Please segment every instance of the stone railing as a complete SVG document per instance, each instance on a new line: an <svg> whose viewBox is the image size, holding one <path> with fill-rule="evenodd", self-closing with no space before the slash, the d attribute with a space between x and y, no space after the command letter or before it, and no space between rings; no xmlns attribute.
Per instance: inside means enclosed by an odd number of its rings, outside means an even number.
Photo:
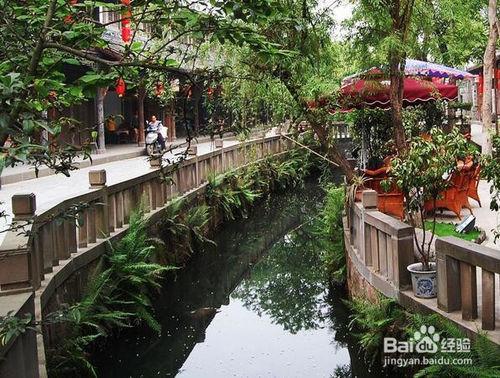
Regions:
<svg viewBox="0 0 500 378"><path fill-rule="evenodd" d="M480 315L481 322L480 327L484 330L496 330L496 313L500 310L496 309L496 294L495 274L500 274L500 251L452 237L446 237L436 240L436 248L438 279L438 308L448 313L461 310L461 318L465 321L473 321ZM479 270L480 267L479 286L478 281ZM481 301L478 306L478 296Z"/></svg>
<svg viewBox="0 0 500 378"><path fill-rule="evenodd" d="M355 296L365 296L375 299L378 292L395 299L404 307L425 313L436 312L453 321L471 337L477 335L478 330L489 331L487 337L500 345L500 326L496 324L496 315L500 310L496 307L499 303L497 283L500 272L500 251L489 248L453 237L437 238L435 245L437 272L438 298L422 299L414 296L411 286L411 277L406 267L415 261L414 251L413 228L408 225L377 210L377 192L370 190L362 192L362 201L350 204L344 227L348 267L348 283L350 293Z"/></svg>
<svg viewBox="0 0 500 378"><path fill-rule="evenodd" d="M364 277L373 286L389 297L398 297L398 291L408 289L411 283L405 267L414 261L413 246L413 231L412 227L377 210L377 193L372 190L365 190L362 195L362 203L354 202L350 208L349 221L349 237L346 243L351 254L351 260L358 270L362 272Z"/></svg>
<svg viewBox="0 0 500 378"><path fill-rule="evenodd" d="M32 194L19 194L12 197L13 220L11 230L7 232L0 249L0 302L3 306L0 316L11 310L17 314L21 308L30 308L30 312L40 321L47 312L56 310L61 303L77 300L83 291L92 266L105 251L109 241L115 240L126 232L131 212L144 200L148 218L154 219L171 199L177 196L187 195L207 182L210 173L221 173L267 156L277 154L291 148L292 144L278 135L256 139L226 147L221 140L216 141L215 150L198 156L196 146L190 148L188 158L175 167L160 167L161 161L152 159L150 171L131 179L107 187L105 170L89 171L89 192L66 200L36 215L36 197ZM0 349L0 356L11 362L24 355L24 359L31 360L37 355L36 348L27 351L18 345L23 339L19 338ZM45 376L43 342L39 336L38 345L38 358L40 373L31 370L18 377ZM0 376L13 376L4 367L13 365L0 362ZM170 174L174 182L169 183L161 179L162 174ZM35 292L34 307L24 304L29 297L33 304L31 292ZM53 335L48 334L43 336L50 346Z"/></svg>

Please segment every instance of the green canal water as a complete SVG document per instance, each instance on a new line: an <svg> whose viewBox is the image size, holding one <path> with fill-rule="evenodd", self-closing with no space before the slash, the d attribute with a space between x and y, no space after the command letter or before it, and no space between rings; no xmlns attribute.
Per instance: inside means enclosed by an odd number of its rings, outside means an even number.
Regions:
<svg viewBox="0 0 500 378"><path fill-rule="evenodd" d="M305 188L291 193L276 195L255 207L246 219L225 223L216 235L217 249L198 252L184 269L177 271L168 278L155 304L156 313L162 326L162 334L158 335L146 327L128 328L112 339L94 358L100 377L314 377L378 377L364 364L358 347L349 328L348 310L342 300L346 297L343 289L329 286L322 268L313 222L323 204L323 193L315 184L307 184Z"/></svg>

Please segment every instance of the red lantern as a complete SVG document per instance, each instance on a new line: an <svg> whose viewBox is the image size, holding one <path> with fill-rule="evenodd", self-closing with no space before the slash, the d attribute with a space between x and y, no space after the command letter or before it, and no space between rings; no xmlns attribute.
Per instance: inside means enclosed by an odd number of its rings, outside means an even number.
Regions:
<svg viewBox="0 0 500 378"><path fill-rule="evenodd" d="M69 0L69 4L72 5L76 5L78 2L78 0Z"/></svg>
<svg viewBox="0 0 500 378"><path fill-rule="evenodd" d="M129 5L130 7L131 0L121 0L121 2L123 5L128 7Z"/></svg>
<svg viewBox="0 0 500 378"><path fill-rule="evenodd" d="M208 87L207 92L209 96L212 96L214 92L214 89L212 87Z"/></svg>
<svg viewBox="0 0 500 378"><path fill-rule="evenodd" d="M74 19L73 19L72 15L69 14L64 17L63 22L66 24L70 24L74 23Z"/></svg>
<svg viewBox="0 0 500 378"><path fill-rule="evenodd" d="M130 42L131 38L131 30L129 26L124 26L121 31L121 35L123 42L127 43Z"/></svg>
<svg viewBox="0 0 500 378"><path fill-rule="evenodd" d="M120 77L117 81L115 86L115 90L118 96L122 98L125 93L126 89L126 84L124 80Z"/></svg>

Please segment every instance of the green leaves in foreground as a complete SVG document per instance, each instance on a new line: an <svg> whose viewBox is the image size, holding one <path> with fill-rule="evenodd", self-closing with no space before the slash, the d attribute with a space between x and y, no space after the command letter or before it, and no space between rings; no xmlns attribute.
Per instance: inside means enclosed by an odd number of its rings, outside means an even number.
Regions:
<svg viewBox="0 0 500 378"><path fill-rule="evenodd" d="M27 314L22 318L15 316L13 311L9 311L6 316L0 317L0 347L8 344L10 340L15 338L30 329L36 331L33 325L33 318L31 314Z"/></svg>

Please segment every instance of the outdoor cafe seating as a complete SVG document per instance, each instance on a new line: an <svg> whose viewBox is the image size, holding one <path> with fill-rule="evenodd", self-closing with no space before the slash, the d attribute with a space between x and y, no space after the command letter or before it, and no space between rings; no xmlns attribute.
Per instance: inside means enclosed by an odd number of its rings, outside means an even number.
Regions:
<svg viewBox="0 0 500 378"><path fill-rule="evenodd" d="M480 198L478 192L478 188L481 170L479 165L471 162L469 166L466 164L458 167L449 177L449 186L445 191L440 194L435 202L430 200L425 203L425 211L433 211L441 209L452 211L460 220L462 209L466 208L472 213L472 209L469 202L469 198L476 200L481 207ZM387 181L390 188L384 188L382 181L387 180L389 176L388 170L385 166L376 170L364 170L365 180L362 187L358 189L359 194L355 197L360 198L361 191L364 189L370 189L375 190L378 194L378 210L389 215L395 216L400 219L404 219L404 195L394 182Z"/></svg>

